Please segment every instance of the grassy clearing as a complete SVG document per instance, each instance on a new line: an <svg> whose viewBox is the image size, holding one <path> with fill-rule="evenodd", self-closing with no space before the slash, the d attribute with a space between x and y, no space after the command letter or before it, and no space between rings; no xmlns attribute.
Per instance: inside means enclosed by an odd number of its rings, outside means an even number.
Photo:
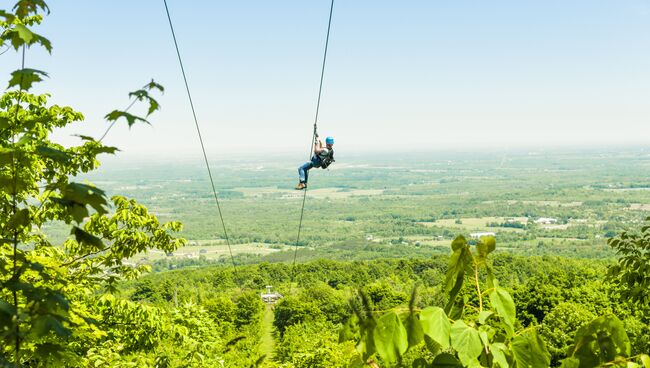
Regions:
<svg viewBox="0 0 650 368"><path fill-rule="evenodd" d="M265 355L267 360L272 359L274 347L273 328L274 314L271 305L266 305L266 307L263 316L261 330L262 328L259 349L260 355Z"/></svg>

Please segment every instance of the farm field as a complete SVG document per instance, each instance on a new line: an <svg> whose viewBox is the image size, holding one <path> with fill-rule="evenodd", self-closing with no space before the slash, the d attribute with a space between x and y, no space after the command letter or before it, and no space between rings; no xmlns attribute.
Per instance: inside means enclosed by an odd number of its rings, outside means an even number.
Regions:
<svg viewBox="0 0 650 368"><path fill-rule="evenodd" d="M614 256L605 243L608 238L643 221L650 213L650 191L642 190L650 184L640 173L648 171L649 155L641 149L622 152L590 151L570 151L561 153L519 152L482 155L468 154L434 154L419 156L415 154L383 158L341 157L341 163L330 170L313 172L307 197L299 254L309 258L328 257L374 257L374 253L421 257L423 247L440 247L457 235L495 234L503 252L527 254L553 254L584 258L605 258ZM234 256L241 262L279 261L291 259L296 241L303 192L294 191L295 171L286 157L252 169L246 161L220 161L213 169ZM170 169L154 162L137 163L137 174L127 167L109 163L96 174L85 179L101 182L108 192L120 193L138 199L163 220L180 220L184 225L183 235L193 244L171 255L153 254L138 258L136 262L153 263L164 259L168 266L175 262L226 262L229 257L217 211L212 200L206 175L200 161ZM49 231L62 237L68 236L52 227ZM349 249L342 253L333 249Z"/></svg>

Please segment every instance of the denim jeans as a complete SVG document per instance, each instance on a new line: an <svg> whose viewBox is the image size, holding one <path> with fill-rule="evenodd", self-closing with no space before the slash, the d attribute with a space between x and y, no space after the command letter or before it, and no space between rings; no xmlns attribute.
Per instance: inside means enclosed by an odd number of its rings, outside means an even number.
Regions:
<svg viewBox="0 0 650 368"><path fill-rule="evenodd" d="M320 167L321 163L320 157L316 156L311 157L311 161L304 164L298 168L299 177L301 183L305 183L306 184L308 180L308 171L313 168L316 167Z"/></svg>

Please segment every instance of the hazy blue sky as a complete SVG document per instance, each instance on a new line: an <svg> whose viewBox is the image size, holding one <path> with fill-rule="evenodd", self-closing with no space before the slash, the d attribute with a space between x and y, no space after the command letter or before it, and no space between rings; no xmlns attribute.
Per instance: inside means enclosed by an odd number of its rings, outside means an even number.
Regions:
<svg viewBox="0 0 650 368"><path fill-rule="evenodd" d="M320 133L335 136L339 152L358 151L384 145L388 149L424 149L581 145L646 143L650 134L650 1L642 0L446 1L336 0L321 110ZM224 1L168 0L209 152L216 157L232 152L253 151L283 151L306 157L311 131L330 0ZM154 77L168 89L160 99L163 110L151 118L154 127L116 128L106 141L131 154L197 155L197 140L161 0L49 1L52 13L39 30L54 42L53 56L33 49L27 52L27 66L48 71L51 77L40 89L53 92L56 103L69 104L84 112L88 122L60 134L69 143L72 132L99 135L106 126L101 117L111 109L128 105L127 93ZM18 67L19 57L11 51L0 57L0 65L5 75Z"/></svg>

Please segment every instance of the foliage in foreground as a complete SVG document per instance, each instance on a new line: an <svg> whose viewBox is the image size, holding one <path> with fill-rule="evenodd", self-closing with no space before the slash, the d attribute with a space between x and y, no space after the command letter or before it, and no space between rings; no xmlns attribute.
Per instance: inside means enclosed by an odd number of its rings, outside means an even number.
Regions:
<svg viewBox="0 0 650 368"><path fill-rule="evenodd" d="M139 304L117 299L110 294L119 280L135 278L147 268L128 264L127 259L150 248L171 252L186 243L173 235L182 229L178 222L162 223L144 207L133 200L118 196L108 199L104 191L90 184L73 181L76 176L97 169L99 154L114 154L118 149L103 145L101 141L87 136L79 136L81 145L65 147L51 140L50 136L55 130L83 120L83 115L70 107L49 104L49 94L36 95L29 92L34 84L48 75L42 71L23 67L11 74L8 91L0 97L0 243L0 337L0 366L86 366L90 364L118 365L124 358L118 358L138 349L150 347L167 327L155 310ZM51 52L51 42L32 30L44 19L39 13L50 11L46 4L39 0L28 1L22 0L17 2L12 11L0 11L2 31L1 40L22 53L24 66L26 49L39 44ZM64 223L69 227L71 236L62 244L52 244L42 231L53 223ZM148 102L150 114L159 108L158 103L148 94L152 90L163 90L153 81L129 95L136 100ZM130 125L146 119L115 109L105 117L111 124L124 120ZM174 329L183 323L169 324ZM190 339L192 334L182 334Z"/></svg>
<svg viewBox="0 0 650 368"><path fill-rule="evenodd" d="M609 240L608 243L616 252L619 257L618 264L609 268L608 277L608 281L616 286L615 290L619 298L630 301L638 305L650 305L650 224L646 223L646 225L641 228L641 232L626 231L616 237ZM650 221L650 216L645 220Z"/></svg>
<svg viewBox="0 0 650 368"><path fill-rule="evenodd" d="M522 328L516 317L515 303L507 290L499 286L487 256L496 248L494 237L487 237L478 242L474 252L464 237L459 236L452 243L452 254L445 280L445 288L449 294L449 300L444 309L437 307L427 307L421 310L415 308L415 290L408 310L395 309L377 316L365 294L361 293L358 303L354 304L355 314L341 331L340 341L355 340L359 356L354 366L403 366L408 363L413 367L548 367L551 363L551 356L539 332L537 327ZM603 365L629 367L647 366L649 359L647 355L630 358L631 345L623 324L615 315L606 315L595 319L579 329L567 357L562 363L563 367L594 367ZM471 280L475 295L461 294L466 279ZM426 346L427 355L418 354L415 359L409 362L409 351L421 349ZM470 303L471 297L478 301L478 308Z"/></svg>

